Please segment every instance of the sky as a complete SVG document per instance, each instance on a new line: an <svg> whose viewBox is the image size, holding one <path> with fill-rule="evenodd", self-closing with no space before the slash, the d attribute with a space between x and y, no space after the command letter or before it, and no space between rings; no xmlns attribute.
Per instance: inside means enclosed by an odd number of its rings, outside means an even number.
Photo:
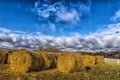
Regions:
<svg viewBox="0 0 120 80"><path fill-rule="evenodd" d="M18 48L37 49L38 47L51 46L55 46L61 50L74 51L105 51L120 50L120 5L120 0L0 0L0 47L5 48Z"/></svg>

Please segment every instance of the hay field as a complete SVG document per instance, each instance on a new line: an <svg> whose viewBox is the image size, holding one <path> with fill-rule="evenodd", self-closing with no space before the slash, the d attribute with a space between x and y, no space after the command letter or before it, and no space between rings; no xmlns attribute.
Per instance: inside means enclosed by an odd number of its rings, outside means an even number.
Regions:
<svg viewBox="0 0 120 80"><path fill-rule="evenodd" d="M92 56L77 54L66 52L60 53L59 55L56 53L50 53L41 52L37 53L33 51L29 51L22 49L24 50L17 50L11 53L10 58L10 59L6 59L11 63L0 63L0 80L120 80L120 64L115 63L111 62L104 62L104 57L100 56ZM11 69L11 67L14 67L14 69ZM22 54L23 56L21 56ZM9 56L7 57L9 58ZM23 54L24 52L24 55Z"/></svg>
<svg viewBox="0 0 120 80"><path fill-rule="evenodd" d="M120 64L112 63L107 63L106 61L105 66L97 67L97 66L92 69L93 70L79 72L69 73L62 73L60 72L56 69L49 70L38 72L24 73L26 74L17 73L13 73L9 71L8 70L9 65L3 64L5 65L0 64L0 80L120 80Z"/></svg>

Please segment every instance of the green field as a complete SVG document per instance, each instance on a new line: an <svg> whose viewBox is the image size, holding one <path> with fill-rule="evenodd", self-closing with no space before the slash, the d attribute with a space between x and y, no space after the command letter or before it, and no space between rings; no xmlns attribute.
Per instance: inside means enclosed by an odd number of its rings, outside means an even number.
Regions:
<svg viewBox="0 0 120 80"><path fill-rule="evenodd" d="M43 71L39 72L26 73L22 74L24 73L14 73L9 71L9 65L7 64L8 65L2 64L0 64L0 80L120 80L120 64L114 63L110 63L106 62L104 66L98 67L99 66L94 66L94 68L88 71L75 72L71 73L62 73L60 72L56 69Z"/></svg>

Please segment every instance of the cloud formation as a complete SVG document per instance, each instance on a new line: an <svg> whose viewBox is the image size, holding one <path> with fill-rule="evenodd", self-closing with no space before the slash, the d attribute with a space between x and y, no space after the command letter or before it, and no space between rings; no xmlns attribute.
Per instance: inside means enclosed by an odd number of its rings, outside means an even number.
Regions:
<svg viewBox="0 0 120 80"><path fill-rule="evenodd" d="M9 29L0 28L0 47L5 48L22 48L33 49L37 49L39 47L44 47L49 45L54 46L55 46L61 50L74 51L106 51L119 50L120 48L120 23L116 23L118 24L113 24L107 25L107 28L103 29L100 30L85 36L83 36L78 33L73 33L72 35L68 36L60 36L56 37L45 35L42 34L38 32L34 33L30 33L30 34L24 32L8 30Z"/></svg>
<svg viewBox="0 0 120 80"><path fill-rule="evenodd" d="M37 26L37 29L43 32L47 31L51 31L52 33L59 32L63 31L64 33L65 29L70 29L74 27L78 26L78 23L79 25L80 21L82 21L84 17L88 16L91 11L91 8L92 0L39 0L35 2L34 6L30 7L29 7L32 12L36 15L38 16L39 24L39 26Z"/></svg>
<svg viewBox="0 0 120 80"><path fill-rule="evenodd" d="M65 0L40 0L36 2L35 3L35 4L33 8L31 10L36 14L39 16L39 20L42 20L40 21L45 20L45 21L47 20L54 23L58 22L56 23L60 22L69 23L67 22L74 24L81 20L81 17L87 15L89 14L87 13L90 13L91 4L92 2L91 0L87 0L84 2L81 0L69 0L71 1Z"/></svg>
<svg viewBox="0 0 120 80"><path fill-rule="evenodd" d="M115 12L114 16L111 17L111 20L114 21L120 21L120 8L119 10Z"/></svg>

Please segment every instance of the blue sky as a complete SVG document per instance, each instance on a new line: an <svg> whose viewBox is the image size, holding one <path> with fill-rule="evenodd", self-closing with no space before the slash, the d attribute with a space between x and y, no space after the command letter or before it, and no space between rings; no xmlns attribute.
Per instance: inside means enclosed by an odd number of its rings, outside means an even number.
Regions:
<svg viewBox="0 0 120 80"><path fill-rule="evenodd" d="M81 36L91 36L89 35L94 34L98 31L101 31L101 33L109 29L111 24L117 25L117 27L118 27L120 20L120 0L0 0L0 26L2 32L7 32L2 30L7 30L9 33L9 31L15 34L15 33L19 34L20 31L20 35L24 33L24 35L28 35L32 37L34 36L32 35L36 35L40 37L43 36L49 36L53 38L58 38L62 36L69 37L70 37L71 35L78 34Z"/></svg>
<svg viewBox="0 0 120 80"><path fill-rule="evenodd" d="M79 10L78 10L75 8L74 8L79 16L78 16L80 20L75 20L75 22L76 23L72 23L74 20L74 19L69 20L68 22L63 19L64 20L56 21L51 21L49 16L46 20L43 20L44 18L40 16L39 15L38 11L32 11L32 9L35 9L35 3L37 3L37 0L11 0L1 0L0 3L0 25L1 27L10 29L14 30L18 30L28 32L40 32L44 34L56 36L63 35L69 35L72 33L77 32L81 34L88 34L95 31L100 28L103 28L104 25L114 23L116 22L110 20L110 19L114 14L117 10L119 10L120 1L118 0L81 0L76 0L76 3L74 0L72 0L68 2L73 4L71 5L76 5L78 7L84 6ZM72 10L71 6L70 7L67 3L63 6L71 9L66 10L64 13L68 14L69 10ZM50 29L51 27L52 23L55 27L55 30ZM49 5L53 5L51 1L51 4L47 4ZM57 33L59 32L59 34L57 35L54 34ZM59 6L64 5L62 4L66 2L64 2ZM52 15L52 13L48 13L48 14ZM54 20L54 18L52 17L50 18ZM55 14L53 14L53 16L57 15ZM41 3L44 4L45 4L45 2ZM83 8L88 8L88 10L86 9ZM56 4L57 2L57 0L56 0ZM39 8L41 7L36 7ZM49 8L44 8L47 9ZM56 19L58 18L57 16ZM50 11L52 12L52 10ZM49 25L50 23L51 25ZM38 2L39 4L39 1ZM78 3L79 2L81 3ZM71 14L72 16L72 13ZM46 26L43 26L44 25Z"/></svg>

